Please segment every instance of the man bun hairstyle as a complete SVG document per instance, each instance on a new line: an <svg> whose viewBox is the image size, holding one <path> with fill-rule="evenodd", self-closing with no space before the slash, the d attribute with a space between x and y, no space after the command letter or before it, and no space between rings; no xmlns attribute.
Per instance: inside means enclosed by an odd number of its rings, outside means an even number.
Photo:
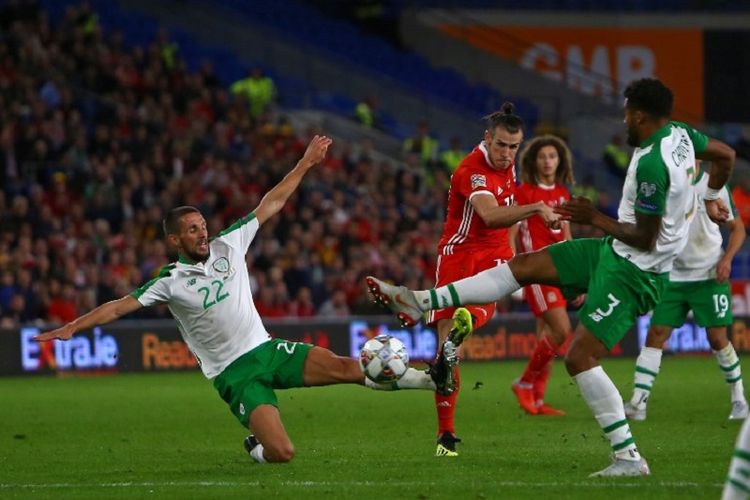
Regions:
<svg viewBox="0 0 750 500"><path fill-rule="evenodd" d="M201 213L196 207L190 206L181 206L170 209L163 221L163 229L166 236L172 234L178 234L180 231L180 219L185 215L191 213Z"/></svg>
<svg viewBox="0 0 750 500"><path fill-rule="evenodd" d="M659 80L654 78L644 78L630 82L624 92L624 96L627 100L626 106L631 109L641 111L650 115L655 118L663 119L671 117L674 98L672 91Z"/></svg>
<svg viewBox="0 0 750 500"><path fill-rule="evenodd" d="M510 102L506 102L502 105L501 110L491 113L483 118L486 122L487 130L492 134L497 127L502 127L510 133L516 133L523 130L524 123L521 117L515 114L515 106Z"/></svg>

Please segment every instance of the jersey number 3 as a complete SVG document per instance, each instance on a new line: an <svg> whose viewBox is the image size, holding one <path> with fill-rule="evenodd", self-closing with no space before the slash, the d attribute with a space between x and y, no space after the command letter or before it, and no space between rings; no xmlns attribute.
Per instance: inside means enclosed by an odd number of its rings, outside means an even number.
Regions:
<svg viewBox="0 0 750 500"><path fill-rule="evenodd" d="M209 300L211 293L211 289L208 287L202 287L198 289L198 292L205 294L204 295L203 303L204 311L229 296L228 291L222 294L222 290L224 285L222 281L217 280L213 280L210 285L215 285L214 296L213 300Z"/></svg>

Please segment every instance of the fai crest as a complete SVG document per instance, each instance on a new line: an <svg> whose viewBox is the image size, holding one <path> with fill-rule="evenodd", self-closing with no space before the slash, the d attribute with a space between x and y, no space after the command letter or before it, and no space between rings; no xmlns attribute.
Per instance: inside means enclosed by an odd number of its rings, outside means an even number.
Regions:
<svg viewBox="0 0 750 500"><path fill-rule="evenodd" d="M217 271L223 273L224 273L228 272L230 267L228 259L224 257L222 257L218 259L213 263L213 268Z"/></svg>
<svg viewBox="0 0 750 500"><path fill-rule="evenodd" d="M656 191L656 187L655 184L646 182L642 182L639 189L640 193L645 197L649 197L653 195Z"/></svg>

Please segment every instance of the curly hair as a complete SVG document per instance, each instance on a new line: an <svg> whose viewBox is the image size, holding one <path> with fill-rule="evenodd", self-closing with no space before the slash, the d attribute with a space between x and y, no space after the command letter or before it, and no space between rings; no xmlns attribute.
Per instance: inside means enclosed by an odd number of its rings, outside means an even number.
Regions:
<svg viewBox="0 0 750 500"><path fill-rule="evenodd" d="M561 184L575 185L573 173L572 155L570 150L566 143L561 139L552 135L542 135L531 139L520 154L520 166L522 182L530 184L539 184L537 172L536 162L539 151L546 146L552 146L556 149L559 159L559 163L555 175L555 182Z"/></svg>
<svg viewBox="0 0 750 500"><path fill-rule="evenodd" d="M659 80L654 78L644 78L630 82L624 92L624 96L627 100L627 106L633 109L642 111L651 115L656 118L669 118L672 112L673 102L674 99L672 91Z"/></svg>

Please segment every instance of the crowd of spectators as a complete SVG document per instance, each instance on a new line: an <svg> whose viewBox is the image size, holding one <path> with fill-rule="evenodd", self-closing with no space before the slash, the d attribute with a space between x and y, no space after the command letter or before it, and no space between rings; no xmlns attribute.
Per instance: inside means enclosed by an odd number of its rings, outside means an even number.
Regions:
<svg viewBox="0 0 750 500"><path fill-rule="evenodd" d="M31 3L9 4L0 13L0 309L0 328L35 322L66 322L101 303L123 296L157 274L160 268L176 258L163 240L161 222L166 209L184 204L200 208L213 235L256 206L263 194L284 176L299 158L314 130L296 130L285 117L248 101L255 94L236 90L216 77L210 62L203 63L198 71L190 73L167 32L159 32L147 47L126 47L119 32L104 33L86 3L68 9L64 18L53 23ZM375 161L369 144L336 143L324 165L312 170L280 215L266 222L247 255L256 306L263 317L345 317L351 314L382 314L368 299L362 277L371 273L417 288L433 286L437 244L442 228L451 166L438 155L424 123L417 138L406 142L403 163ZM168 312L163 306L139 311L136 317L166 317ZM513 307L506 300L500 310Z"/></svg>
<svg viewBox="0 0 750 500"><path fill-rule="evenodd" d="M192 74L162 32L148 47L126 48L119 33L103 33L86 4L68 9L65 18L52 25L46 15L32 7L4 9L0 54L0 326L12 326L37 320L67 321L98 304L122 296L157 274L160 267L174 259L162 238L161 221L166 209L186 203L201 208L213 235L256 206L264 192L280 180L301 155L313 130L295 131L284 118L250 108L240 92L234 96L215 76L209 62ZM312 171L279 216L265 223L247 258L258 310L266 317L344 316L378 311L368 301L361 277L371 272L417 287L430 286L434 275L435 248L443 224L445 179L428 187L417 168L373 161L368 144L336 144L324 165ZM141 317L167 316L164 307L139 311Z"/></svg>

